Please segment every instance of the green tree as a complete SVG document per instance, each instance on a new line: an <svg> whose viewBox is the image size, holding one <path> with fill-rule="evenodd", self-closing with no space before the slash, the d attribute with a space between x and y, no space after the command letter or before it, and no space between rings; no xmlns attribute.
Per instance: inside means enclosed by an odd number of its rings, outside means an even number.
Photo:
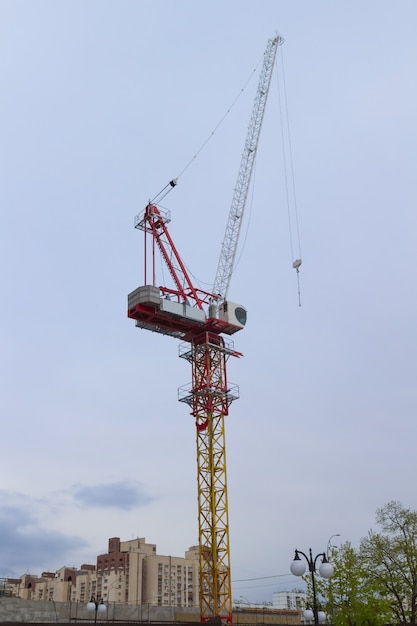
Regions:
<svg viewBox="0 0 417 626"><path fill-rule="evenodd" d="M392 501L376 511L376 521L382 531L378 533L369 530L368 536L361 541L360 550L361 559L366 569L366 577L378 592L379 596L389 602L396 622L405 624L416 625L417 610L417 512L406 508L400 502Z"/></svg>
<svg viewBox="0 0 417 626"><path fill-rule="evenodd" d="M325 581L318 577L318 588L320 595L323 599L323 608L327 614L331 623L335 626L381 626L388 623L392 615L389 602L380 598L379 594L368 577L366 568L363 563L360 553L347 542L340 547L331 559L335 570L331 579Z"/></svg>

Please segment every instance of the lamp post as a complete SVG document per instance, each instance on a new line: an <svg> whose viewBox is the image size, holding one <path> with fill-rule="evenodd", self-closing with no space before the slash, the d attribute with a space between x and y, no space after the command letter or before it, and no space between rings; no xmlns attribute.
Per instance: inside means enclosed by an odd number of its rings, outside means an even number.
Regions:
<svg viewBox="0 0 417 626"><path fill-rule="evenodd" d="M97 600L96 600L94 596L92 596L86 607L88 611L95 611L94 622L95 624L97 621L97 614L98 612L102 613L106 611L107 609L106 605L104 603L103 599Z"/></svg>
<svg viewBox="0 0 417 626"><path fill-rule="evenodd" d="M337 546L332 546L331 541L334 537L340 537L340 535L338 532L337 534L333 534L329 539L327 545L327 550L326 554L327 556L327 560L330 560L330 548L335 547Z"/></svg>
<svg viewBox="0 0 417 626"><path fill-rule="evenodd" d="M303 552L296 549L295 552L295 556L290 568L291 573L296 576L303 576L306 571L306 564L301 560L299 555L302 555L307 563L311 576L313 596L313 611L307 610L303 613L306 620L310 621L313 619L316 626L325 621L325 615L322 611L318 611L317 598L315 582L316 564L318 559L321 557L322 561L318 569L320 576L326 579L330 578L334 572L333 565L328 560L325 552L317 554L316 558L313 558L311 547L308 556Z"/></svg>

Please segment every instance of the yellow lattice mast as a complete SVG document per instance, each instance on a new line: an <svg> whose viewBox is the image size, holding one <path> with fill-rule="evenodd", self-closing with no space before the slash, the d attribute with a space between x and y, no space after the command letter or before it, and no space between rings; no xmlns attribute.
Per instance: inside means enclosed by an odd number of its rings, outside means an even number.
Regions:
<svg viewBox="0 0 417 626"><path fill-rule="evenodd" d="M190 361L192 365L193 378L191 388L187 390L183 389L180 398L191 406L196 426L197 455L198 507L199 539L199 595L201 620L206 621L216 617L227 623L232 623L232 596L230 572L230 559L225 430L224 420L231 402L239 396L237 386L227 384L226 363L229 356L241 356L233 350L231 342L226 343L222 337L211 333L203 333L192 341L191 349L180 351L180 355Z"/></svg>

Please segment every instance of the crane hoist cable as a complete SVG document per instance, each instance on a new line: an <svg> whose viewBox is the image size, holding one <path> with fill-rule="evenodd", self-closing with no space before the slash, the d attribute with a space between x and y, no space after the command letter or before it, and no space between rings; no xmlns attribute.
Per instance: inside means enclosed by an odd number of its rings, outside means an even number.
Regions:
<svg viewBox="0 0 417 626"><path fill-rule="evenodd" d="M283 54L281 54L281 65L282 91L277 70L277 79L278 101L280 115L281 129L281 142L283 157L287 211L289 230L291 252L291 256L293 260L292 267L296 270L299 307L301 304L300 279L299 277L302 260L299 223L293 157L288 108L285 76ZM293 239L293 221L295 222L295 226L298 248L298 254L295 258ZM290 193L290 185L291 183L291 196ZM291 182L289 183L289 177Z"/></svg>

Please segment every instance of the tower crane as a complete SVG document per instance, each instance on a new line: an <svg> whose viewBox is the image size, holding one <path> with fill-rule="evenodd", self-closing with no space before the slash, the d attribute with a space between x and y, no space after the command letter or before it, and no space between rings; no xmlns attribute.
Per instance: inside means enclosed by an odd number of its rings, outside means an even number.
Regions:
<svg viewBox="0 0 417 626"><path fill-rule="evenodd" d="M149 203L142 214L135 216L135 228L144 232L144 283L128 295L128 317L134 320L137 327L181 339L178 355L192 365L192 383L179 388L178 399L190 406L196 427L199 545L199 601L201 622L214 621L225 624L232 624L232 598L230 566L229 528L226 471L226 452L224 418L228 415L230 404L240 396L238 387L228 381L226 367L229 357L240 357L229 337L246 326L247 311L243 306L227 299L241 226L277 51L283 40L279 35L269 39L265 52L254 104L245 143L212 291L201 290L194 285L169 233L170 212L154 203ZM156 284L156 254L158 250L168 270L172 281L170 286ZM168 186L176 186L176 180L171 180Z"/></svg>

